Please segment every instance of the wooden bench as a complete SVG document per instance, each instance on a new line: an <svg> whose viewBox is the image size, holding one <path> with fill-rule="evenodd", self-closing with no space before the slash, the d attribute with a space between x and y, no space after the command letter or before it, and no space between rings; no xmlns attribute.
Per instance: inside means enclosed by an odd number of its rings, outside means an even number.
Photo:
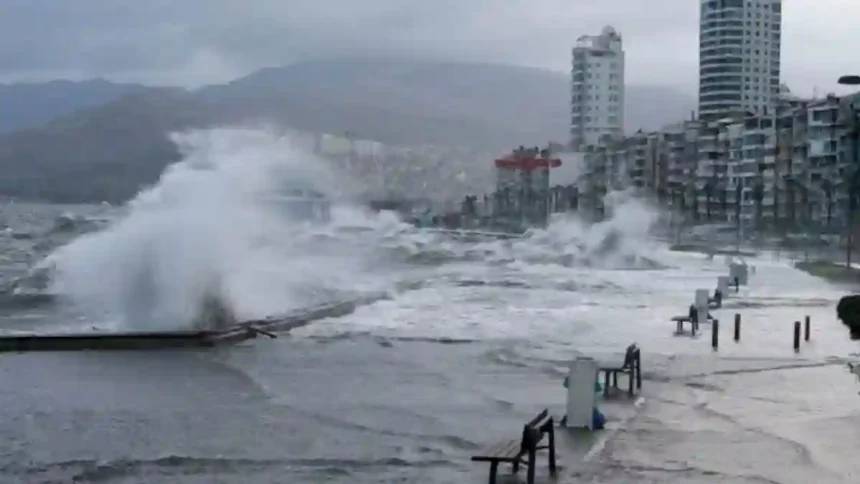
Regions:
<svg viewBox="0 0 860 484"><path fill-rule="evenodd" d="M676 322L677 325L676 334L682 334L683 332L685 323L690 323L691 327L691 333L694 337L699 330L700 322L700 316L697 308L693 305L691 305L687 316L676 316L671 318L671 321ZM707 322L713 321L713 317L709 314L706 315ZM717 307L710 307L710 309L717 309Z"/></svg>
<svg viewBox="0 0 860 484"><path fill-rule="evenodd" d="M613 388L618 388L617 377L619 373L628 375L628 393L630 397L634 396L634 381L637 388L641 389L642 384L641 373L641 351L635 343L628 346L625 352L625 357L623 363L620 367L601 367L600 369L604 374L604 396L609 396L610 378Z"/></svg>
<svg viewBox="0 0 860 484"><path fill-rule="evenodd" d="M527 484L533 484L535 479L536 451L544 449L548 449L549 470L551 475L556 475L554 423L553 419L549 414L548 409L545 409L534 418L524 425L521 439L503 441L489 447L480 455L472 456L470 460L478 462L490 462L489 484L495 484L499 463L510 463L512 467L512 473L517 473L521 464L528 467L527 476ZM548 441L546 445L540 445L545 435Z"/></svg>
<svg viewBox="0 0 860 484"><path fill-rule="evenodd" d="M691 331L691 335L695 336L698 330L698 322L690 319L690 317L686 316L674 316L671 320L677 324L676 334L683 334L684 330L684 323L690 323Z"/></svg>

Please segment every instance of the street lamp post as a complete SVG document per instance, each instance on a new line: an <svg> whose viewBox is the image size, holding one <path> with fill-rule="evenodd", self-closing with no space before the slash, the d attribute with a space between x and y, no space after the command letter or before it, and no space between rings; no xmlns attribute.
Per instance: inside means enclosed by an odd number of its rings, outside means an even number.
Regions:
<svg viewBox="0 0 860 484"><path fill-rule="evenodd" d="M736 179L735 190L735 212L736 234L736 247L738 252L740 252L741 240L741 211L742 207L741 202L743 191L740 179Z"/></svg>
<svg viewBox="0 0 860 484"><path fill-rule="evenodd" d="M858 166L860 149L860 133L858 133L858 125L857 118L852 100L851 109L851 118L850 122L852 141L852 175L850 178L848 190L848 206L846 248L846 268L851 269L851 263L853 236L854 212L857 207L857 201L860 178L860 170ZM838 78L837 84L855 86L860 85L860 76L856 75L844 75Z"/></svg>
<svg viewBox="0 0 860 484"><path fill-rule="evenodd" d="M764 187L763 176L765 164L761 163L758 166L758 171L753 188L753 196L756 207L756 211L755 220L757 245L761 248L762 236L763 200L764 196Z"/></svg>
<svg viewBox="0 0 860 484"><path fill-rule="evenodd" d="M841 98L837 96L828 96L828 100L834 103L833 114L830 120L830 137L826 153L830 152L830 147L833 146L833 160L828 171L828 178L822 184L826 200L826 224L828 232L830 232L832 222L834 187L834 179L838 166L837 124L839 119L839 111Z"/></svg>

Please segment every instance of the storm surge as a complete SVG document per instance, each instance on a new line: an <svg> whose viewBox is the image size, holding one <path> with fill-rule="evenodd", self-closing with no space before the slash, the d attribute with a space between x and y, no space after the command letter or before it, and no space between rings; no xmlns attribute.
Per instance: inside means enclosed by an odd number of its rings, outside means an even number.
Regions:
<svg viewBox="0 0 860 484"><path fill-rule="evenodd" d="M607 207L607 217L602 221L595 223L585 219L576 212L554 214L547 229L530 229L522 237L497 239L488 233L462 237L455 231L438 233L426 232L423 237L413 236L409 245L404 244L401 249L410 251L411 261L434 265L457 261L479 261L491 264L499 264L515 262L530 264L553 264L569 267L611 269L659 269L667 267L655 254L655 249L667 247L651 236L651 230L658 219L658 211L629 191L609 192L604 202Z"/></svg>
<svg viewBox="0 0 860 484"><path fill-rule="evenodd" d="M310 190L336 200L344 183L318 159L295 149L288 139L262 129L212 129L173 135L184 159L166 169L156 184L140 193L128 205L126 213L103 231L84 235L50 255L42 265L52 267L51 292L85 309L88 313L121 329L148 330L203 328L217 323L210 317L201 317L201 311L218 310L221 325L236 320L264 317L378 287L369 269L366 246L339 243L321 236L343 223L373 226L377 221L357 210L335 206L328 227L320 227L271 200L286 187Z"/></svg>
<svg viewBox="0 0 860 484"><path fill-rule="evenodd" d="M604 200L607 212L605 220L595 223L590 223L575 215L559 215L547 229L533 232L529 237L512 245L513 255L532 262L555 262L570 266L621 269L648 269L661 268L662 264L653 256L653 249L660 245L649 233L659 217L657 210L638 198L630 190L608 193Z"/></svg>
<svg viewBox="0 0 860 484"><path fill-rule="evenodd" d="M84 313L87 326L133 331L200 329L231 324L236 321L276 316L317 305L352 300L372 300L431 280L439 266L466 261L488 267L504 264L551 264L567 267L613 269L657 269L665 267L654 258L649 231L658 214L628 193L612 193L605 200L610 216L596 225L582 220L575 214L558 214L547 229L530 231L522 237L510 240L465 240L449 234L418 229L402 222L392 212L372 213L350 202L347 191L362 189L313 154L297 150L287 137L264 129L225 129L195 130L172 136L182 155L182 160L166 168L158 181L130 201L106 227L80 236L39 262L15 287L46 287L44 293L70 303ZM333 203L328 220L313 220L277 202L279 194L296 189L313 191Z"/></svg>

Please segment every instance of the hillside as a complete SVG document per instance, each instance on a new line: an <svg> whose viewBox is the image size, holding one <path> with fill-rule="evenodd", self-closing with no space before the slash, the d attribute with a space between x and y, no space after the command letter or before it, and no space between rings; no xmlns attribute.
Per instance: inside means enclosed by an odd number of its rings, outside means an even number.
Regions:
<svg viewBox="0 0 860 484"><path fill-rule="evenodd" d="M8 195L64 201L122 201L134 195L140 186L154 182L164 167L179 157L165 135L184 128L262 120L271 121L298 130L344 134L399 145L432 144L442 146L462 146L493 152L505 151L515 144L536 145L567 138L568 83L566 74L534 69L506 66L421 62L344 60L295 64L287 67L264 69L224 85L209 86L193 92L177 89L135 88L131 93L101 106L82 109L40 126L0 135L0 166L4 171L0 191ZM686 116L693 102L668 87L629 86L627 95L629 128L655 129Z"/></svg>
<svg viewBox="0 0 860 484"><path fill-rule="evenodd" d="M151 89L124 97L107 105L55 120L39 128L0 135L0 193L31 199L43 199L58 202L79 202L122 201L134 195L142 186L155 181L165 166L178 160L179 154L167 137L168 132L206 124L204 111L186 91Z"/></svg>
<svg viewBox="0 0 860 484"><path fill-rule="evenodd" d="M342 60L299 63L285 67L264 69L225 85L205 87L198 94L205 99L247 108L254 103L256 112L265 112L300 129L318 131L323 124L329 132L356 132L361 137L393 142L431 142L441 144L461 144L497 149L506 149L513 139L521 139L523 144L544 144L550 140L567 140L569 123L569 77L566 73L511 66L431 62ZM626 127L628 131L659 129L666 124L687 118L696 101L669 86L627 86ZM413 123L427 123L424 129L414 130Z"/></svg>
<svg viewBox="0 0 860 484"><path fill-rule="evenodd" d="M39 83L0 84L0 133L10 132L38 126L81 109L100 106L118 99L125 95L143 90L144 86L136 84L119 84L100 79L77 82L61 80Z"/></svg>

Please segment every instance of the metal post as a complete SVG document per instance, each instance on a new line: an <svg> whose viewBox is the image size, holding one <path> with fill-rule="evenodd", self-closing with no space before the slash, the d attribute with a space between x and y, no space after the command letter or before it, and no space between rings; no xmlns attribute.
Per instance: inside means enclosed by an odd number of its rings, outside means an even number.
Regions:
<svg viewBox="0 0 860 484"><path fill-rule="evenodd" d="M762 229L763 209L764 186L765 156L766 136L762 123L763 119L760 115L758 118L758 130L761 137L761 143L758 149L758 174L756 190L756 201L757 205L756 212L756 246L760 249L763 241L762 237L763 227Z"/></svg>
<svg viewBox="0 0 860 484"><path fill-rule="evenodd" d="M828 230L831 229L833 204L833 174L836 172L838 163L838 157L837 153L838 145L836 141L837 137L837 124L840 102L840 97L833 97L835 104L831 121L831 134L830 141L833 145L833 160L828 177L827 194L827 224Z"/></svg>
<svg viewBox="0 0 860 484"><path fill-rule="evenodd" d="M719 320L714 319L712 323L712 349L717 351L719 340L718 336L719 330Z"/></svg>
<svg viewBox="0 0 860 484"><path fill-rule="evenodd" d="M806 342L810 341L811 329L811 325L810 316L808 315L806 316L805 317L804 338Z"/></svg>
<svg viewBox="0 0 860 484"><path fill-rule="evenodd" d="M794 325L794 332L793 347L796 352L798 352L800 348L800 335L801 325L800 321L796 321Z"/></svg>
<svg viewBox="0 0 860 484"><path fill-rule="evenodd" d="M741 322L741 315L738 313L735 314L734 325L734 340L735 342L739 342L740 338Z"/></svg>
<svg viewBox="0 0 860 484"><path fill-rule="evenodd" d="M854 105L852 102L851 106L852 144L852 160L853 172L850 183L849 190L849 211L847 224L846 263L846 268L850 270L851 266L853 237L854 213L856 208L858 193L860 189L858 175L860 175L860 167L857 166L860 161L858 154L860 151L860 128L854 109Z"/></svg>

